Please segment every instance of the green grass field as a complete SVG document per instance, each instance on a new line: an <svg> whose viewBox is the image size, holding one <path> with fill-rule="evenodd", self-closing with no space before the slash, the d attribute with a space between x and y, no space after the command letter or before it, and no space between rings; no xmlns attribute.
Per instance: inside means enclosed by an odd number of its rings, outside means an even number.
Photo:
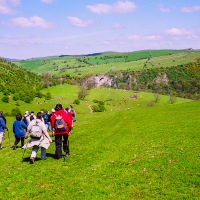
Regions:
<svg viewBox="0 0 200 200"><path fill-rule="evenodd" d="M200 194L199 183L200 185L199 155L200 150L199 141L200 101L194 101L177 98L175 104L168 104L169 97L165 96L160 96L160 102L154 103L154 94L148 93L137 93L138 98L134 100L130 98L134 91L115 90L103 88L101 89L92 89L86 99L79 105L74 105L77 115L77 121L74 125L74 129L70 137L70 142L71 156L60 160L55 160L53 157L55 150L54 141L47 151L47 161L40 161L40 152L38 152L38 158L33 166L29 164L30 148L25 153L23 163L22 161L23 151L20 147L14 152L11 147L14 141L14 137L12 131L12 124L15 117L7 117L9 129L10 143L9 142L8 131L3 142L3 148L0 152L0 172L1 176L0 187L0 199L91 199L199 199ZM42 108L51 109L56 103L61 102L64 107L68 106L77 98L78 86L62 85L43 90L44 94L48 91L52 93L52 99L45 103L43 99L36 99L30 104L23 103L19 106L21 111L30 110L40 111ZM93 105L95 99L105 101L106 111L101 113L90 113L89 107ZM15 106L13 101L9 105L0 103L0 109L9 113Z"/></svg>
<svg viewBox="0 0 200 200"><path fill-rule="evenodd" d="M186 50L151 50L147 51L143 51L124 53L106 53L95 56L76 56L54 57L50 57L38 59L25 60L13 62L25 69L38 73L43 73L47 72L53 75L66 75L66 73L71 76L80 76L86 74L103 74L107 73L111 71L125 71L129 70L133 71L137 70L141 70L145 67L145 68L168 67L176 66L193 62L198 58L200 58L199 50L190 51Z"/></svg>

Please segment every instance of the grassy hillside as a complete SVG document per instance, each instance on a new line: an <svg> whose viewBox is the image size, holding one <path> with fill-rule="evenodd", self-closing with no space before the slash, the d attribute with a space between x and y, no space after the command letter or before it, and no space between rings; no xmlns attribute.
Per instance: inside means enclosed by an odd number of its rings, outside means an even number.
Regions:
<svg viewBox="0 0 200 200"><path fill-rule="evenodd" d="M22 163L23 150L19 148L14 152L11 147L14 140L11 129L14 118L7 117L11 144L9 144L8 132L6 138L3 142L3 148L0 152L0 160L1 164L0 171L1 175L0 188L0 196L2 200L7 199L120 199L198 199L200 194L199 185L199 122L200 102L177 98L176 104L168 104L168 96L161 96L160 102L149 106L148 103L154 100L154 95L150 93L137 93L138 97L136 100L129 99L133 92L121 90L103 89L93 89L83 102L79 105L74 106L77 113L77 121L70 137L71 156L63 160L55 160L53 156L56 149L53 142L47 152L47 161L42 161L38 158L34 165L29 165L30 148L24 154L25 159ZM67 106L77 98L78 86L61 85L43 90L45 94L47 91L52 92L52 99L46 103L40 99L41 104L37 104L37 98L32 104L24 104L19 107L23 110L33 110L37 111L44 107L49 109L58 102L62 102L63 106ZM91 113L89 108L93 103L94 99L105 101L106 112L98 113ZM0 108L8 112L14 105L10 104L10 108L0 104Z"/></svg>
<svg viewBox="0 0 200 200"><path fill-rule="evenodd" d="M71 56L53 57L38 59L25 60L14 62L18 65L28 70L39 73L43 73L47 72L53 75L66 75L66 73L72 76L78 76L86 74L98 74L107 73L112 70L117 71L124 70L139 70L144 68L144 65L146 68L165 67L176 66L182 64L186 64L196 60L199 56L199 51L177 50L149 50L147 51L143 51L124 53L106 53L98 55L88 56Z"/></svg>
<svg viewBox="0 0 200 200"><path fill-rule="evenodd" d="M20 100L22 101L29 102L36 96L38 96L39 92L43 87L44 89L44 81L43 77L36 74L32 72L26 70L12 63L6 61L0 58L0 76L1 74L0 83L0 90L4 95L4 102L8 102L11 100L9 99L14 99L16 101Z"/></svg>

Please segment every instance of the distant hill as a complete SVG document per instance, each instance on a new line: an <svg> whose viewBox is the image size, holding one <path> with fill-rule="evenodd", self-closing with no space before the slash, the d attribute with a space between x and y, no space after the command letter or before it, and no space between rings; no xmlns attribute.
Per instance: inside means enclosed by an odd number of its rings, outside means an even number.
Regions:
<svg viewBox="0 0 200 200"><path fill-rule="evenodd" d="M198 50L190 50L187 49L183 50L149 50L130 52L107 52L97 53L85 55L75 55L77 56L69 55L63 55L52 57L37 58L25 60L17 61L13 62L17 65L27 70L38 73L48 73L52 75L57 75L59 76L66 75L67 72L71 76L81 76L87 74L104 74L112 70L116 71L134 70L143 69L144 65L146 68L165 67L176 66L182 64L186 64L196 60L195 59L199 57L200 51Z"/></svg>
<svg viewBox="0 0 200 200"><path fill-rule="evenodd" d="M86 78L93 77L100 75L105 75L111 78L110 86L118 88L140 90L146 90L163 94L171 94L182 97L195 99L199 99L199 87L200 87L198 71L199 67L200 50L187 49L179 50L162 49L160 50L147 50L131 52L105 52L77 56L67 55L63 55L52 57L48 57L36 59L32 59L19 61L15 61L14 63L24 69L41 74L48 74L47 76L53 77L54 81L58 83L79 84L85 83L85 81L89 83L91 88L92 85L96 85L96 82ZM195 70L193 70L193 66L195 66Z"/></svg>
<svg viewBox="0 0 200 200"><path fill-rule="evenodd" d="M4 96L3 101L5 102L9 102L9 98L11 98L15 101L19 100L24 101L28 103L33 100L36 96L40 97L41 95L40 90L44 88L47 80L42 76L26 70L16 65L1 58L0 59L0 77L1 75L0 84L0 92L2 92Z"/></svg>

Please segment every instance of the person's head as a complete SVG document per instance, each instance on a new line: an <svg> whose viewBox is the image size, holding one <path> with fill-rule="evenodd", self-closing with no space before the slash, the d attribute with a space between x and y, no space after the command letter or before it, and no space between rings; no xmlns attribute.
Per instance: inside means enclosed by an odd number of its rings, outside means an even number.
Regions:
<svg viewBox="0 0 200 200"><path fill-rule="evenodd" d="M42 119L43 115L42 112L38 112L37 115L37 119L43 120Z"/></svg>
<svg viewBox="0 0 200 200"><path fill-rule="evenodd" d="M0 117L4 116L3 115L3 112L1 110L0 112Z"/></svg>
<svg viewBox="0 0 200 200"><path fill-rule="evenodd" d="M25 116L28 116L29 115L29 111L26 111L25 114Z"/></svg>
<svg viewBox="0 0 200 200"><path fill-rule="evenodd" d="M67 111L69 111L69 108L67 107L64 109Z"/></svg>
<svg viewBox="0 0 200 200"><path fill-rule="evenodd" d="M22 116L19 112L16 116L16 120L19 121L23 120L22 119Z"/></svg>
<svg viewBox="0 0 200 200"><path fill-rule="evenodd" d="M53 114L55 111L54 107L51 111L52 111Z"/></svg>
<svg viewBox="0 0 200 200"><path fill-rule="evenodd" d="M55 109L55 111L58 111L63 109L62 105L63 104L60 103L56 104Z"/></svg>

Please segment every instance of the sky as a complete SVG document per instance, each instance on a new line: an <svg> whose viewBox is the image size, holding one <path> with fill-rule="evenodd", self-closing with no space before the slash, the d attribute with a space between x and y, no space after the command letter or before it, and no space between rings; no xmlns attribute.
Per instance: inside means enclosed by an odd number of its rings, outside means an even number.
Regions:
<svg viewBox="0 0 200 200"><path fill-rule="evenodd" d="M111 51L120 52L130 52L149 49L185 49L187 48L200 49L200 0L0 0L0 57L16 59L26 59L38 57L65 55L80 55Z"/></svg>

